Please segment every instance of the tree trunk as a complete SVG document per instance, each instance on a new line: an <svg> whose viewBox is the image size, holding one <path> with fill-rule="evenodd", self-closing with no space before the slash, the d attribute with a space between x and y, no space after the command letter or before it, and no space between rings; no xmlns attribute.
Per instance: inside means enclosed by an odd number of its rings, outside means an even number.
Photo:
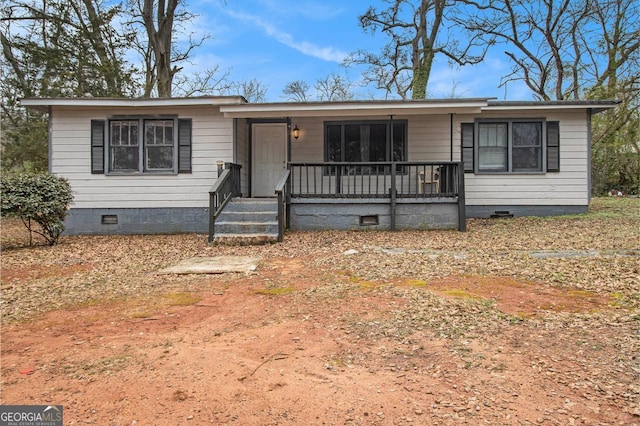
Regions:
<svg viewBox="0 0 640 426"><path fill-rule="evenodd" d="M142 15L144 24L155 61L154 67L146 72L155 72L155 78L157 92L159 97L171 97L173 78L178 69L172 68L172 43L173 27L175 11L181 0L157 0L157 10L155 10L156 19L154 19L154 0L144 0L143 4ZM154 79L147 77L146 81L153 81Z"/></svg>

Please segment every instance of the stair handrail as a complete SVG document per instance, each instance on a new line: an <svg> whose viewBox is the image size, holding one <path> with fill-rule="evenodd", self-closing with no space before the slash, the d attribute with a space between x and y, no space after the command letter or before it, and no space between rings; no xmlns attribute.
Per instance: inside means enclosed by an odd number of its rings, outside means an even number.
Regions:
<svg viewBox="0 0 640 426"><path fill-rule="evenodd" d="M278 213L277 217L278 221L278 242L282 242L284 238L284 231L288 226L290 194L290 170L286 169L283 173L280 180L276 186L275 193L277 196Z"/></svg>
<svg viewBox="0 0 640 426"><path fill-rule="evenodd" d="M208 241L212 243L215 232L215 221L232 197L240 195L240 173L241 165L232 163L224 163L224 170L219 168L218 173L218 177L212 186L209 192L209 234Z"/></svg>

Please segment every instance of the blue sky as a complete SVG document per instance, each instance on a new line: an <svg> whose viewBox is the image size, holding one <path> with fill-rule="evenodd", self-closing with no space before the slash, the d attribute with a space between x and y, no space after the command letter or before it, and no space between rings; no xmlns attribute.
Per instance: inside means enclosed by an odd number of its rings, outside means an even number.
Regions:
<svg viewBox="0 0 640 426"><path fill-rule="evenodd" d="M306 81L312 88L315 81L334 72L340 74L347 72L351 81L358 81L361 69L345 70L340 64L346 55L359 49L378 52L387 39L379 34L365 34L359 25L357 17L366 11L369 5L384 7L386 3L376 0L188 0L189 10L199 16L189 30L199 34L207 33L212 37L194 52L193 65L185 65L185 71L219 66L221 72L228 71L231 79L237 81L256 79L268 87L267 101L274 102L284 101L282 91L287 83L296 80ZM471 67L451 68L444 59L435 64L428 89L430 98L459 97L493 97L512 100L531 99L531 93L522 85L510 84L507 91L498 87L501 76L509 73L509 64L500 51L489 54L482 65ZM380 98L379 94L371 93L371 89L356 89L356 99Z"/></svg>

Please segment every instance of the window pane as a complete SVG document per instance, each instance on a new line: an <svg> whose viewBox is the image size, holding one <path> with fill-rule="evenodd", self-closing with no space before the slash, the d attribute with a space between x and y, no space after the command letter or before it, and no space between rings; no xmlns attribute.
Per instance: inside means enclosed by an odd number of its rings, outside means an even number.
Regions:
<svg viewBox="0 0 640 426"><path fill-rule="evenodd" d="M345 141L344 145L345 149L345 156L344 161L351 162L358 162L362 161L361 144L361 125L345 125Z"/></svg>
<svg viewBox="0 0 640 426"><path fill-rule="evenodd" d="M387 147L387 126L384 124L372 124L368 126L369 128L369 139L368 143L369 147L369 154L367 159L363 161L383 162L388 160Z"/></svg>
<svg viewBox="0 0 640 426"><path fill-rule="evenodd" d="M147 163L146 168L151 170L166 169L173 169L173 146L148 146L147 149Z"/></svg>
<svg viewBox="0 0 640 426"><path fill-rule="evenodd" d="M508 153L507 140L508 134L507 123L479 123L478 156L478 170L507 171L507 159Z"/></svg>
<svg viewBox="0 0 640 426"><path fill-rule="evenodd" d="M542 123L538 122L531 122L527 123L519 122L512 123L513 141L513 147L512 151L513 161L513 171L542 171L542 136Z"/></svg>
<svg viewBox="0 0 640 426"><path fill-rule="evenodd" d="M507 140L508 134L507 127L507 123L481 123L479 126L479 147L507 147Z"/></svg>
<svg viewBox="0 0 640 426"><path fill-rule="evenodd" d="M518 148L514 147L512 152L513 160L513 171L541 171L541 148L533 148L529 147L525 148Z"/></svg>
<svg viewBox="0 0 640 426"><path fill-rule="evenodd" d="M138 121L120 120L110 122L110 146L138 146Z"/></svg>
<svg viewBox="0 0 640 426"><path fill-rule="evenodd" d="M139 152L138 147L116 146L111 148L110 154L111 168L112 171L137 171L139 168Z"/></svg>
<svg viewBox="0 0 640 426"><path fill-rule="evenodd" d="M173 170L173 130L174 120L147 120L145 123L145 170Z"/></svg>
<svg viewBox="0 0 640 426"><path fill-rule="evenodd" d="M147 120L145 123L145 143L148 145L173 145L173 120Z"/></svg>
<svg viewBox="0 0 640 426"><path fill-rule="evenodd" d="M115 123L111 123L111 133L110 131L111 139L111 144L112 146L121 145L121 129L120 125L116 125Z"/></svg>
<svg viewBox="0 0 640 426"><path fill-rule="evenodd" d="M405 127L404 123L394 123L393 128L393 146L392 144L393 154L392 161L406 161L405 148L404 142L405 140Z"/></svg>
<svg viewBox="0 0 640 426"><path fill-rule="evenodd" d="M155 140L156 144L160 145L165 143L164 138L164 130L163 126L159 125L155 125Z"/></svg>
<svg viewBox="0 0 640 426"><path fill-rule="evenodd" d="M138 131L138 121L131 121L133 122L129 122L128 128L130 136L131 145L134 146L138 146L139 144Z"/></svg>
<svg viewBox="0 0 640 426"><path fill-rule="evenodd" d="M542 123L524 123L514 122L512 126L513 136L513 147L524 146L533 146L540 147L541 143Z"/></svg>
<svg viewBox="0 0 640 426"><path fill-rule="evenodd" d="M155 136L154 127L148 123L145 123L145 142L148 146L149 145L155 144Z"/></svg>
<svg viewBox="0 0 640 426"><path fill-rule="evenodd" d="M110 171L139 171L139 161L138 120L115 120L110 122L110 130L109 143L110 145L109 156Z"/></svg>
<svg viewBox="0 0 640 426"><path fill-rule="evenodd" d="M327 125L326 132L327 141L326 154L326 161L331 162L341 162L341 125Z"/></svg>

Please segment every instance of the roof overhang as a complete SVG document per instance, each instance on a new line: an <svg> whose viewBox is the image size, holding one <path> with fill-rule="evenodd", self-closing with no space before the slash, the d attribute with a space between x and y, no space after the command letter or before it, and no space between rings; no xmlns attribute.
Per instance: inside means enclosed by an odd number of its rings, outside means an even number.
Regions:
<svg viewBox="0 0 640 426"><path fill-rule="evenodd" d="M196 106L216 106L247 103L242 96L206 96L204 97L174 98L27 98L19 100L21 105L30 108L43 112L48 112L51 107L72 108L95 108L118 107L134 108L147 107L173 107Z"/></svg>
<svg viewBox="0 0 640 426"><path fill-rule="evenodd" d="M491 98L407 100L320 102L249 103L241 96L204 96L181 98L25 98L20 101L20 105L47 113L52 107L63 108L143 108L202 106L220 107L220 111L228 118L249 118L253 119L293 117L346 117L451 114L479 114L484 111L588 110L593 114L616 107L621 101L605 100L529 101L499 101Z"/></svg>
<svg viewBox="0 0 640 426"><path fill-rule="evenodd" d="M483 107L488 106L488 99L465 99L393 101L358 101L336 102L294 102L232 105L225 105L220 108L225 117L234 118L251 118L255 119L266 118L299 117L351 117L374 116L406 115L444 114L455 113L459 114L470 113L480 113Z"/></svg>
<svg viewBox="0 0 640 426"><path fill-rule="evenodd" d="M617 100L575 100L553 101L503 101L491 100L487 107L483 108L483 111L504 111L525 110L529 111L552 110L589 110L593 114L614 108L621 102Z"/></svg>

